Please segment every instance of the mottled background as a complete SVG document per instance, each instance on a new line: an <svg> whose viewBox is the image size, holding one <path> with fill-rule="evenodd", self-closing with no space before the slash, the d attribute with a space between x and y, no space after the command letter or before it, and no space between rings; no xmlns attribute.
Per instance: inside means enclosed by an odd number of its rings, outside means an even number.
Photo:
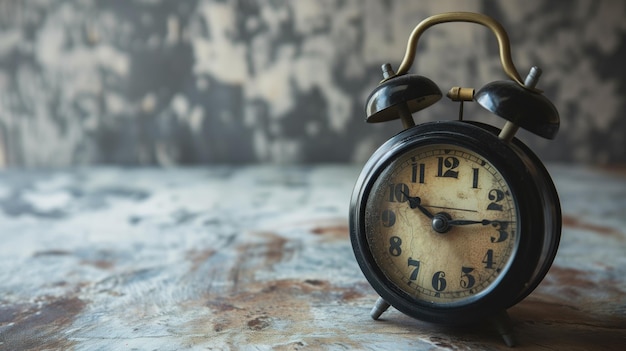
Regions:
<svg viewBox="0 0 626 351"><path fill-rule="evenodd" d="M626 103L626 2L618 0L531 1L328 1L312 0L290 1L267 0L213 1L24 1L0 0L0 167L56 167L91 164L158 165L267 162L274 163L363 162L379 144L401 129L398 121L376 126L364 123L364 100L380 79L379 65L390 61L396 68L403 56L408 34L419 21L435 13L459 10L480 12L493 16L505 26L512 40L513 58L523 76L531 65L540 65L545 72L539 84L561 113L561 131L554 142L525 133L518 134L546 161L601 164L626 162ZM424 34L413 71L431 77L445 93L453 85L478 87L503 77L494 36L483 27L469 24L449 24L434 27ZM457 106L446 99L417 116L420 121L456 118ZM474 106L466 106L467 116L501 126L503 121Z"/></svg>

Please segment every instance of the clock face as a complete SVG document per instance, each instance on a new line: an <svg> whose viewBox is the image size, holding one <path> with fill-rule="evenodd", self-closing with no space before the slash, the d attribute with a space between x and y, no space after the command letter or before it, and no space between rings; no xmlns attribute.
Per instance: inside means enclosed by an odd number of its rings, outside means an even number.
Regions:
<svg viewBox="0 0 626 351"><path fill-rule="evenodd" d="M366 202L365 235L369 249L377 266L388 280L400 290L417 300L432 304L451 305L467 303L490 291L505 274L513 259L519 239L518 212L511 189L500 172L484 157L464 147L446 144L437 144L414 148L393 160L379 175Z"/></svg>

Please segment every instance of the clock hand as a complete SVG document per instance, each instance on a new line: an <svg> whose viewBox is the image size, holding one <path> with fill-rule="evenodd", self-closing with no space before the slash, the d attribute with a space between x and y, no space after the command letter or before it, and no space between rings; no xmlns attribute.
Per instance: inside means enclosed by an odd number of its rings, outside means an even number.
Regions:
<svg viewBox="0 0 626 351"><path fill-rule="evenodd" d="M479 212L479 211L471 209L460 208L443 206L425 205L425 207L438 209L447 210L461 211L468 212L475 212L475 213Z"/></svg>
<svg viewBox="0 0 626 351"><path fill-rule="evenodd" d="M449 220L447 223L448 225L455 226L469 225L476 224L482 224L483 226L491 224L496 224L500 225L505 222L496 220L489 220L485 219L483 220L477 220L479 221L473 220Z"/></svg>
<svg viewBox="0 0 626 351"><path fill-rule="evenodd" d="M483 219L485 220L456 220L452 219L448 213L444 212L438 212L432 219L432 227L436 232L441 233L445 233L449 231L452 227L457 226L480 224L484 226L491 224L495 226L499 226L502 228L505 223L510 223L506 221L492 220Z"/></svg>
<svg viewBox="0 0 626 351"><path fill-rule="evenodd" d="M425 207L421 205L421 198L416 196L413 197L403 191L401 193L408 199L410 208L413 209L417 208L425 215L430 219L431 219L435 216L429 212Z"/></svg>
<svg viewBox="0 0 626 351"><path fill-rule="evenodd" d="M491 224L501 225L504 221L482 219L484 220L454 220L445 212L438 213L434 215L421 204L421 198L417 196L411 196L402 190L401 192L408 200L410 208L413 209L418 208L424 215L433 220L433 229L442 233L448 231L451 226L458 226L478 224L485 226Z"/></svg>

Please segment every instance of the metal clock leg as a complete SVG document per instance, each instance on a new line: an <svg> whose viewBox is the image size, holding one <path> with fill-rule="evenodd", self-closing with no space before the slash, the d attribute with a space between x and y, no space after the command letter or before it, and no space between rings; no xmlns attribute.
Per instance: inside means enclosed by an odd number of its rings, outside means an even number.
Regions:
<svg viewBox="0 0 626 351"><path fill-rule="evenodd" d="M390 306L390 304L385 301L382 297L379 297L376 302L370 313L371 318L375 320L379 320L378 319Z"/></svg>
<svg viewBox="0 0 626 351"><path fill-rule="evenodd" d="M514 336L512 323L510 318L506 310L503 310L499 313L493 317L492 321L496 329L503 339L505 343L508 347L515 347L516 343Z"/></svg>

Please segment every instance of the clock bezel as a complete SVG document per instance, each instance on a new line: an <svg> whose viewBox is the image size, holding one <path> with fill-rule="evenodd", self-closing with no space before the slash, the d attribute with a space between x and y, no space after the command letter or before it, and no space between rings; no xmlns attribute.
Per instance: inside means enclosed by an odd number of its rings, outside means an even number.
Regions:
<svg viewBox="0 0 626 351"><path fill-rule="evenodd" d="M445 324L463 324L493 315L517 303L532 291L545 274L556 252L554 245L544 245L544 238L550 242L561 233L544 233L548 229L547 218L555 213L543 211L543 207L555 201L553 195L544 196L546 184L553 184L545 179L547 173L541 164L537 167L538 158L526 155L527 149L511 147L498 139L492 127L475 122L441 121L421 124L398 133L379 148L367 162L356 183L350 206L350 235L354 253L361 269L369 282L382 298L401 312L418 319ZM518 239L512 253L513 257L506 270L501 272L495 283L475 296L450 304L434 304L411 296L391 282L377 265L370 250L365 233L365 211L367 200L374 184L384 169L394 160L408 150L432 144L448 144L463 147L480 155L491 163L500 173L509 186L518 211ZM514 145L522 143L515 139ZM531 233L542 233L538 236Z"/></svg>

